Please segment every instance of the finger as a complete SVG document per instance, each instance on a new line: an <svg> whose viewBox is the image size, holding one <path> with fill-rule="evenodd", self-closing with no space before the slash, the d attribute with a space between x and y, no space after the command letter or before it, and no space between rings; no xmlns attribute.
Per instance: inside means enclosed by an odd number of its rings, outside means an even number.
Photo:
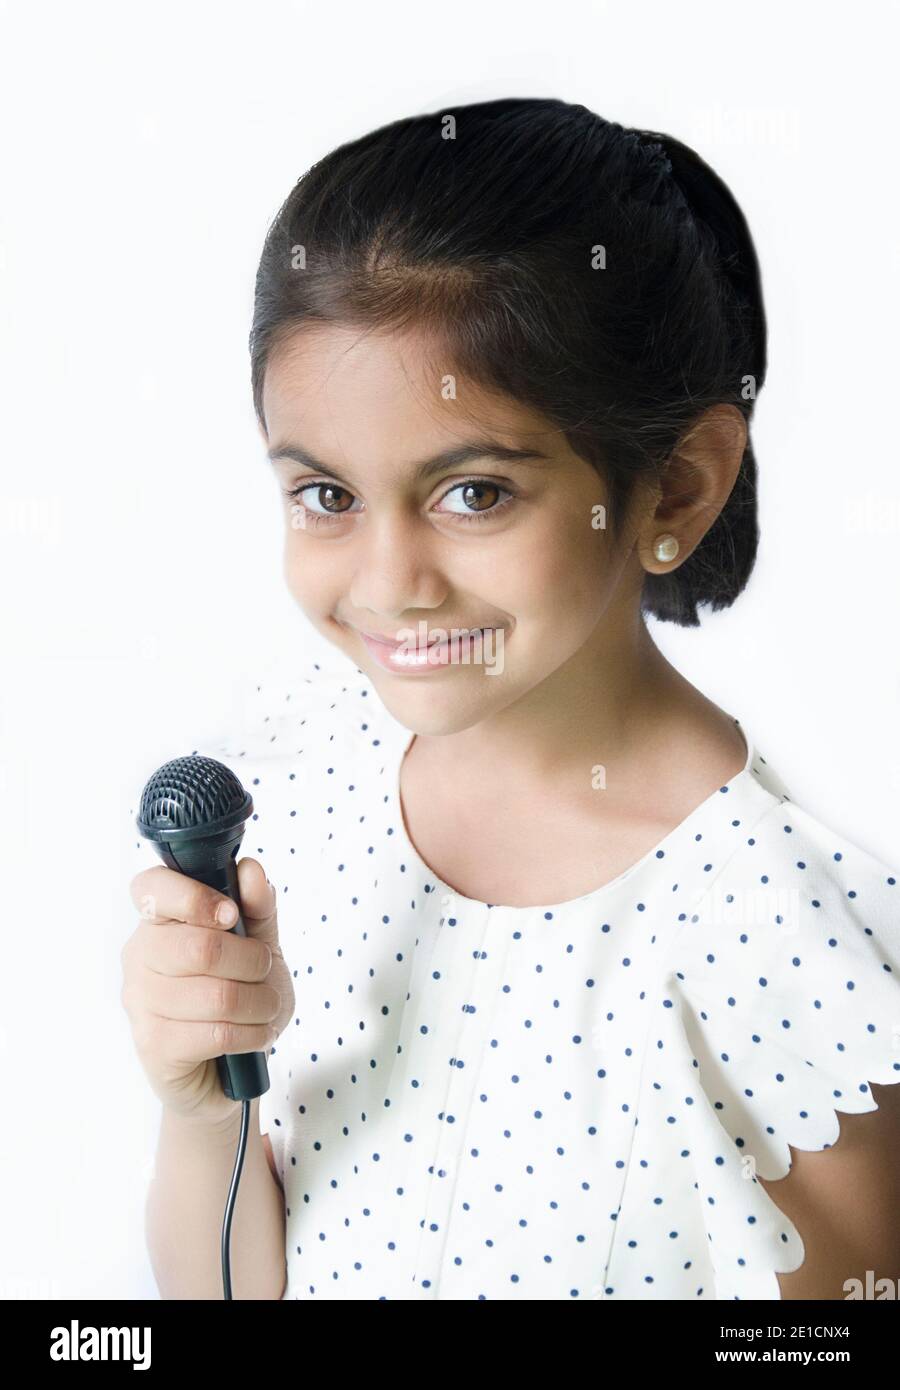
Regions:
<svg viewBox="0 0 900 1390"><path fill-rule="evenodd" d="M239 891L243 920L249 932L251 922L268 923L273 919L276 913L277 903L275 888L268 880L263 866L253 858L245 857L239 861L237 868Z"/></svg>
<svg viewBox="0 0 900 1390"><path fill-rule="evenodd" d="M279 991L264 982L248 983L232 979L198 976L170 977L147 971L142 996L145 1009L152 1014L175 1021L223 1021L248 1025L272 1024L281 1010L281 1001Z"/></svg>
<svg viewBox="0 0 900 1390"><path fill-rule="evenodd" d="M212 976L248 982L258 982L266 979L271 968L273 953L271 947L263 940L240 936L229 931L186 924L164 924L146 923L139 927L141 958L148 969L165 976Z"/></svg>
<svg viewBox="0 0 900 1390"><path fill-rule="evenodd" d="M268 1023L251 1025L224 1021L175 1021L147 1013L135 1035L137 1050L152 1055L155 1061L161 1060L171 1064L195 1064L218 1056L269 1050L276 1039L276 1030Z"/></svg>
<svg viewBox="0 0 900 1390"><path fill-rule="evenodd" d="M174 921L219 928L231 928L236 920L234 905L226 895L167 866L159 865L144 870L131 881L130 888L131 897L143 920L157 924ZM219 920L217 913L221 910L225 920Z"/></svg>

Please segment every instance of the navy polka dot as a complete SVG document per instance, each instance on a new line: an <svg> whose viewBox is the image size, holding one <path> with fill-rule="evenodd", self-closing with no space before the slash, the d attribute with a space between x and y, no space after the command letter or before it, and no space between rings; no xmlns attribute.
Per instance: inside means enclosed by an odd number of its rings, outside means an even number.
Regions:
<svg viewBox="0 0 900 1390"><path fill-rule="evenodd" d="M896 873L797 806L740 723L748 748L747 764L636 863L603 887L570 901L522 908L476 901L452 889L422 860L405 829L398 771L413 734L388 715L366 677L348 663L331 670L313 663L288 685L264 682L254 692L249 726L227 743L201 750L231 766L254 797L253 837L241 849L259 860L278 890L279 940L295 989L295 1015L268 1056L270 1089L259 1101L260 1129L268 1134L285 1196L287 1299L779 1299L777 1275L800 1267L802 1236L757 1181L786 1176L793 1147L821 1151L839 1138L839 1113L876 1109L869 1083L900 1082L900 892ZM137 848L146 863L159 863L144 840Z"/></svg>

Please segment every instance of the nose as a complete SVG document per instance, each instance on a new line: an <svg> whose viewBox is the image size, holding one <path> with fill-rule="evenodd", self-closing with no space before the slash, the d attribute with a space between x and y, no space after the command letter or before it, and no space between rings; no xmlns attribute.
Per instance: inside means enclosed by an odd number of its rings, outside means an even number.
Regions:
<svg viewBox="0 0 900 1390"><path fill-rule="evenodd" d="M371 517L353 546L353 576L349 591L350 602L357 612L367 611L395 620L415 610L437 609L444 605L448 588L440 557L440 539L427 524L405 513L399 507Z"/></svg>

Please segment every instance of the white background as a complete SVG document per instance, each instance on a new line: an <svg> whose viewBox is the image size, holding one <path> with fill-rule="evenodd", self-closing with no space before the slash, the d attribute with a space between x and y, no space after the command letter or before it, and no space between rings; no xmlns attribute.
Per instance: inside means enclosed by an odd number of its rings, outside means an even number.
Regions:
<svg viewBox="0 0 900 1390"><path fill-rule="evenodd" d="M230 724L247 683L322 646L283 588L279 499L252 416L247 345L255 270L268 223L300 173L335 145L399 117L504 95L563 97L622 123L668 132L693 146L723 175L746 213L760 258L769 323L769 372L752 427L761 477L761 551L750 587L734 608L690 631L653 623L654 639L691 681L743 721L800 804L890 865L899 859L900 746L897 739L900 492L895 425L897 274L895 6L870 4L581 3L330 5L295 3L62 3L0 5L0 292L2 299L0 549L3 585L0 788L4 860L0 1056L4 1081L0 1182L0 1297L157 1297L144 1245L143 1205L156 1139L159 1109L136 1061L120 997L120 948L137 923L128 893L134 801L152 769ZM180 616L187 600L201 619Z"/></svg>

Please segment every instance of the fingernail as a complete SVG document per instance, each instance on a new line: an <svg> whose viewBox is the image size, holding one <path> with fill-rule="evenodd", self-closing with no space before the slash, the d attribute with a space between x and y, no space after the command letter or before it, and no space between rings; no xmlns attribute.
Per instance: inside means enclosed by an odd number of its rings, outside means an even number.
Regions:
<svg viewBox="0 0 900 1390"><path fill-rule="evenodd" d="M216 921L223 925L229 925L236 922L238 915L238 911L236 906L231 900L226 900L219 904L216 914Z"/></svg>

